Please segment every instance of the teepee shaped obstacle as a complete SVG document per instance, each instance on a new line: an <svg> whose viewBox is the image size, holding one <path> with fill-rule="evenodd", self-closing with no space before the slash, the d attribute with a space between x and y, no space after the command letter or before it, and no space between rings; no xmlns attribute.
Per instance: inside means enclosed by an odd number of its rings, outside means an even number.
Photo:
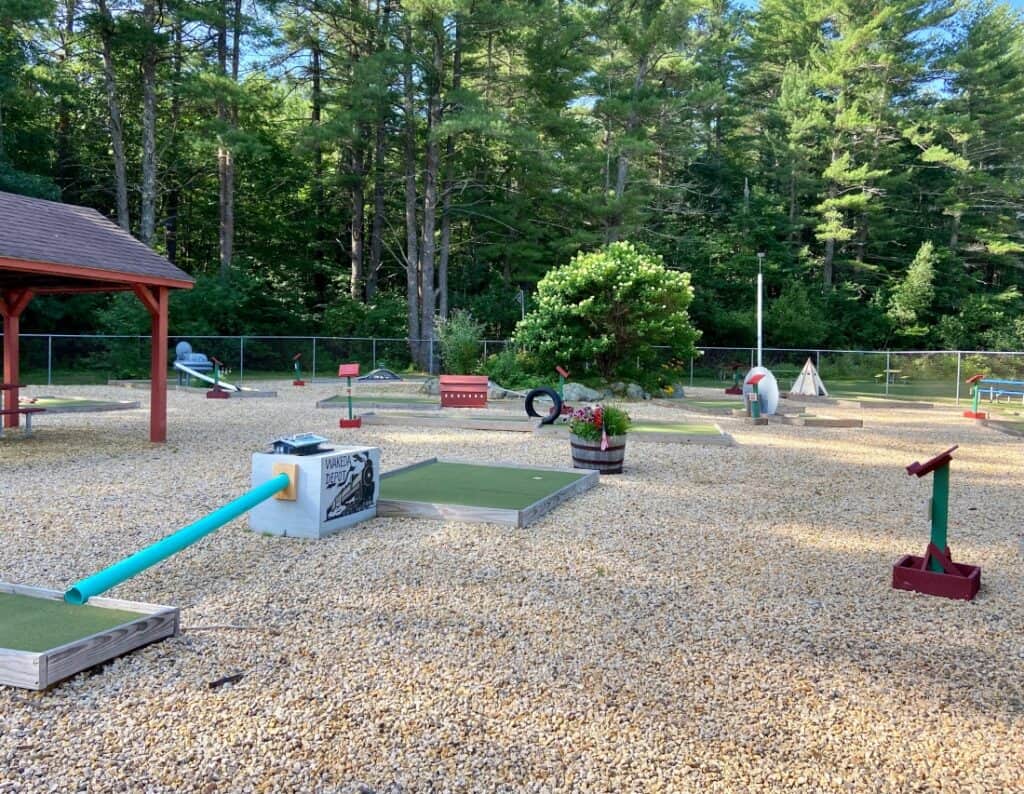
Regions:
<svg viewBox="0 0 1024 794"><path fill-rule="evenodd" d="M803 368L791 387L790 395L794 395L820 397L827 397L828 393L811 359L807 358Z"/></svg>

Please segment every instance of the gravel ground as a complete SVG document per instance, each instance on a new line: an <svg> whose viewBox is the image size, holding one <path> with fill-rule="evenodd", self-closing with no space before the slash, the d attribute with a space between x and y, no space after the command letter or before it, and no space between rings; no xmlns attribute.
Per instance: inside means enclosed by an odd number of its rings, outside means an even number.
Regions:
<svg viewBox="0 0 1024 794"><path fill-rule="evenodd" d="M738 447L647 445L627 450L627 471L523 530L486 525L381 518L321 542L258 536L240 520L110 593L116 597L181 606L184 632L40 694L0 688L0 791L703 791L993 791L1024 791L1024 589L1019 542L1024 467L1019 440L966 422L949 410L924 412L871 411L863 429L755 427L728 416L719 420ZM278 399L209 401L189 392L169 394L169 444L149 446L146 411L38 417L33 438L11 432L0 441L0 580L60 588L193 520L248 488L251 454L276 435L309 430L341 440L334 413L314 408L337 384L294 389L281 381ZM929 537L925 506L931 483L907 476L901 467L960 443L953 466L950 539L955 559L983 566L983 590L972 604L890 590L891 565L902 553L921 553ZM565 438L373 426L345 437L381 446L385 469L433 455L542 464L568 463ZM45 387L45 393L146 400L147 393L100 387ZM630 411L647 419L680 420L677 409L640 404ZM211 691L208 682L240 671L242 681ZM862 415L830 405L828 415Z"/></svg>

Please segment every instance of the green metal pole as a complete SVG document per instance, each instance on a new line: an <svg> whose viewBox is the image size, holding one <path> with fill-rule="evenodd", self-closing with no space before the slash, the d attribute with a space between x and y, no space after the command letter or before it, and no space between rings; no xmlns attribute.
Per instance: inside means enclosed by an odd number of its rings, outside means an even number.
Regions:
<svg viewBox="0 0 1024 794"><path fill-rule="evenodd" d="M351 421L353 418L353 409L352 386L352 381L351 376L347 376L347 386L348 408L348 417Z"/></svg>
<svg viewBox="0 0 1024 794"><path fill-rule="evenodd" d="M565 378L559 373L559 386L558 393L560 398L564 400L564 388Z"/></svg>
<svg viewBox="0 0 1024 794"><path fill-rule="evenodd" d="M933 492L931 507L931 543L940 550L944 551L947 545L948 504L949 498L949 476L950 468L947 463L934 471ZM931 557L928 566L930 570L941 572L943 567Z"/></svg>
<svg viewBox="0 0 1024 794"><path fill-rule="evenodd" d="M980 388L977 383L972 386L972 404L973 402L972 410L974 414L978 414L979 410Z"/></svg>
<svg viewBox="0 0 1024 794"><path fill-rule="evenodd" d="M71 604L80 605L110 589L189 546L271 497L288 486L290 481L287 474L282 473L267 481L194 523L189 525L103 570L76 583L65 592L64 600Z"/></svg>
<svg viewBox="0 0 1024 794"><path fill-rule="evenodd" d="M750 402L751 417L754 419L758 419L761 414L761 409L759 399L758 384L752 384L752 396L753 398Z"/></svg>
<svg viewBox="0 0 1024 794"><path fill-rule="evenodd" d="M219 389L220 368L219 364L215 362L214 365L214 390Z"/></svg>

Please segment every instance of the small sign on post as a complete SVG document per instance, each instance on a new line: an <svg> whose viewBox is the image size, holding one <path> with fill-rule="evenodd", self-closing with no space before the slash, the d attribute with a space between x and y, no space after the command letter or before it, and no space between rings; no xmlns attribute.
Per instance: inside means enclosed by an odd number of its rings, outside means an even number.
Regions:
<svg viewBox="0 0 1024 794"><path fill-rule="evenodd" d="M338 376L347 378L347 392L348 418L342 418L339 422L339 427L343 429L361 427L361 417L355 417L353 411L352 382L352 377L358 377L359 373L359 362L339 365Z"/></svg>

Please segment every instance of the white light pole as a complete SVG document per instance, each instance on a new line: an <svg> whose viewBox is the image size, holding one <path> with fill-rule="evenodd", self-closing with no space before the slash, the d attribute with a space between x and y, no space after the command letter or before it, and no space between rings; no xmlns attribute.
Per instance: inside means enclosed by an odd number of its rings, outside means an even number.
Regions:
<svg viewBox="0 0 1024 794"><path fill-rule="evenodd" d="M763 291L763 261L765 256L765 252L758 252L757 297L756 308L757 314L757 366L762 367L763 324L762 319L763 299L762 295Z"/></svg>

